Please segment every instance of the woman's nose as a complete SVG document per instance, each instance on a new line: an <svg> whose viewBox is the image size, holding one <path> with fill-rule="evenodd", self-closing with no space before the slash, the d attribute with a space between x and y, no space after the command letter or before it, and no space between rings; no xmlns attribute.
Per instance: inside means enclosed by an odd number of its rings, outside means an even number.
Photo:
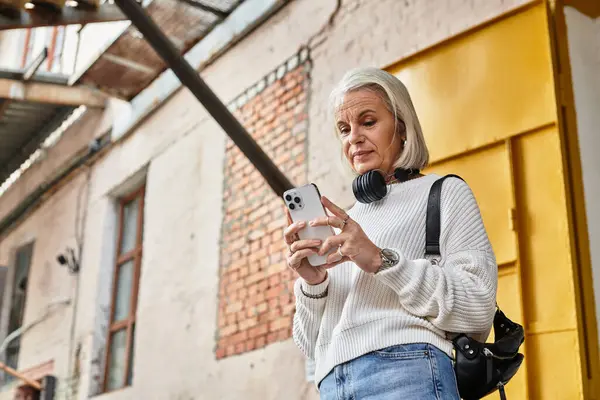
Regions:
<svg viewBox="0 0 600 400"><path fill-rule="evenodd" d="M349 140L350 144L355 144L360 143L364 141L364 137L360 132L358 129L351 129L349 137Z"/></svg>

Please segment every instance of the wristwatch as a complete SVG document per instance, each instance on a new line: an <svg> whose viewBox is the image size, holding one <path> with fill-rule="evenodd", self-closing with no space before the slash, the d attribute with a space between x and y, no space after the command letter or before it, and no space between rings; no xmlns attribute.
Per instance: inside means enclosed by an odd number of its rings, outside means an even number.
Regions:
<svg viewBox="0 0 600 400"><path fill-rule="evenodd" d="M382 271L390 268L398 264L400 257L398 253L390 249L385 248L380 250L380 255L382 260L382 264L379 268L374 274L376 274Z"/></svg>

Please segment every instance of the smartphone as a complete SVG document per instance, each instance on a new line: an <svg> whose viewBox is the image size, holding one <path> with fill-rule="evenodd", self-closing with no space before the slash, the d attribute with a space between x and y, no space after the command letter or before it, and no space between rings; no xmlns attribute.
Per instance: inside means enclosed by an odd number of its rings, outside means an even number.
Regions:
<svg viewBox="0 0 600 400"><path fill-rule="evenodd" d="M310 221L319 217L326 217L327 214L321 202L321 196L316 184L308 184L303 186L286 191L283 195L284 200L292 218L293 222L304 221L307 223L306 227L300 231L298 235L301 240L307 240L318 239L323 242L329 237L336 234L330 226L322 226L312 227L308 225ZM315 266L326 264L327 256L337 250L332 248L328 253L322 256L315 253L307 258L310 265Z"/></svg>

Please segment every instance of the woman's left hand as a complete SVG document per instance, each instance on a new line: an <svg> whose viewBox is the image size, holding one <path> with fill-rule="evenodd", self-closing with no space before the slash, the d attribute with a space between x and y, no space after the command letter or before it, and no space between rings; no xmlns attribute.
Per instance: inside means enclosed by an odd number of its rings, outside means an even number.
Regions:
<svg viewBox="0 0 600 400"><path fill-rule="evenodd" d="M321 200L323 205L334 215L332 216L318 218L309 222L310 226L331 226L342 230L339 234L329 237L322 245L319 251L319 255L327 254L332 248L338 248L338 251L334 252L327 257L328 268L329 267L348 261L352 261L360 268L366 272L371 273L376 272L382 262L380 254L380 250L367 236L358 223L351 219L345 211L330 201L327 197L322 196Z"/></svg>

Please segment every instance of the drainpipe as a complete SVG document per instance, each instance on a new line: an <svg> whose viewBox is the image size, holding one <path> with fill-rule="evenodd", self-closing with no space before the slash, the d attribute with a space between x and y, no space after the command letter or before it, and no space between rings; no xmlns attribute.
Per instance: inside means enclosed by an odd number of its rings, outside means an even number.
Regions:
<svg viewBox="0 0 600 400"><path fill-rule="evenodd" d="M68 306L71 302L70 298L65 300L61 300L50 303L43 315L39 317L32 322L25 326L22 326L10 333L0 345L0 358L2 356L11 342L48 318L55 310L51 310L55 306ZM1 362L0 365L0 369L4 370L8 374L12 375L28 384L36 389L41 390L41 386L38 382L30 380L22 374Z"/></svg>

